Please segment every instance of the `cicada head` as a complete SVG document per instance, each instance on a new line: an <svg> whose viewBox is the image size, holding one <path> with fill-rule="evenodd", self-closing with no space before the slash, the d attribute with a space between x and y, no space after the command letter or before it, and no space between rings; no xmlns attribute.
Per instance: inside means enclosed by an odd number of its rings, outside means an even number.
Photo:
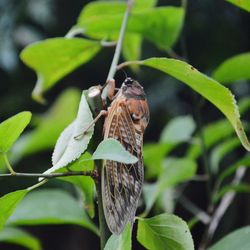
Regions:
<svg viewBox="0 0 250 250"><path fill-rule="evenodd" d="M123 95L127 98L131 98L139 100L145 100L146 98L146 96L143 88L139 83L138 81L131 79L133 78L127 77L129 78L126 78L121 87L121 91Z"/></svg>

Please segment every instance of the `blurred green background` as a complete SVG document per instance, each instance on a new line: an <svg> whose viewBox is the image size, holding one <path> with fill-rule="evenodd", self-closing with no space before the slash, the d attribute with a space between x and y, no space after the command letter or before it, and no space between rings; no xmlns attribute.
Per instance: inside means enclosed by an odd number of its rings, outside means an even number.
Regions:
<svg viewBox="0 0 250 250"><path fill-rule="evenodd" d="M91 61L66 77L46 94L47 105L40 105L32 100L31 95L37 76L19 60L19 53L24 47L33 42L52 37L63 37L74 23L84 5L91 1L77 0L0 0L0 121L5 119L23 110L30 110L33 114L32 125L46 118L44 114L64 91L69 88L86 89L94 84L101 84L105 81L113 55L113 48L104 49ZM230 57L250 50L250 15L244 11L223 0L189 0L187 14L182 34L174 48L175 52L187 58L189 63L204 73L209 74L223 61ZM163 128L172 118L182 115L192 115L197 122L197 103L201 103L200 114L201 112L200 122L204 125L222 118L222 114L209 103L204 101L187 87L170 77L165 76L159 72L142 68L136 75L128 69L125 69L129 75L136 77L145 88L150 108L151 120L145 135L145 142L157 141ZM60 250L97 249L99 244L97 236L77 226L68 225L54 226L44 226L26 227L27 231L40 238L45 250ZM234 229L250 223L250 202L248 194L239 194L227 212L220 225L214 238L215 241ZM47 145L44 151L24 157L15 166L18 171L33 172L42 172L49 167L54 141L52 137L51 145ZM205 196L206 186L197 182L191 182L185 190L185 195L198 206L205 209L208 201ZM1 178L0 183L0 195L33 184L34 180L27 179ZM250 94L249 82L241 81L229 86L238 101ZM143 42L142 59L154 56L167 56L158 50L148 42ZM227 166L230 161L241 158L246 151L241 146L225 158L222 165ZM205 227L199 223L192 231L195 243L200 242ZM177 202L175 213L187 221L193 217ZM53 180L46 187L62 187L72 192L72 186ZM60 124L62 130L72 118L70 113L77 105L73 102L71 108L66 106L65 112L69 120ZM172 156L181 156L186 149L186 145L184 145L173 151ZM158 1L158 5L180 5L180 1ZM20 247L0 244L0 249L23 249ZM121 83L124 78L123 72L118 72L116 78L117 82ZM249 110L244 116L249 123ZM244 178L245 182L249 182L250 178L249 174ZM71 89L73 95L77 98L78 94ZM142 249L137 244L134 249ZM200 168L198 174L203 174ZM203 159L199 159L200 164Z"/></svg>

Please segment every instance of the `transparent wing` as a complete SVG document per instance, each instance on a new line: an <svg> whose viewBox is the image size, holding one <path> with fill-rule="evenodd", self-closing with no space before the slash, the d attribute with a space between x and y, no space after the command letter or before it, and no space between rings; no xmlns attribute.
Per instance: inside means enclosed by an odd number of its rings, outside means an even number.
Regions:
<svg viewBox="0 0 250 250"><path fill-rule="evenodd" d="M104 211L107 223L111 231L116 234L120 234L123 230L129 220L133 223L135 213L142 188L144 172L141 150L142 140L142 133L134 130L133 122L125 105L121 107L123 112L112 112L110 117L106 117L109 119L109 129L105 136L117 139L130 153L136 156L140 160L134 164L125 164L107 160L104 165L102 173L102 190Z"/></svg>

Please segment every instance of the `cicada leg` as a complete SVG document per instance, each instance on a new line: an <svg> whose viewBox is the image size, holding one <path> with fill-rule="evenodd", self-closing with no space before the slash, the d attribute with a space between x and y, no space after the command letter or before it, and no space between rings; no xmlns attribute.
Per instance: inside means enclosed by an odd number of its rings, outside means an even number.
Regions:
<svg viewBox="0 0 250 250"><path fill-rule="evenodd" d="M90 128L103 116L106 116L108 112L109 111L103 110L100 111L100 112L95 118L82 133L73 137L75 138L73 139L78 140L87 133Z"/></svg>

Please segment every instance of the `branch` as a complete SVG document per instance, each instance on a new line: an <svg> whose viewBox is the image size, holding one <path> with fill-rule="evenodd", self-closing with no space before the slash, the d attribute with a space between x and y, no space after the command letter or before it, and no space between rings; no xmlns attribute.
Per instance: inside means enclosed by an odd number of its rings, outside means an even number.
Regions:
<svg viewBox="0 0 250 250"><path fill-rule="evenodd" d="M38 173L17 173L19 172L12 173L0 174L0 177L40 177L48 179L61 177L74 176L89 176L96 180L97 176L97 172L95 171L69 171L71 172L57 173L46 174Z"/></svg>
<svg viewBox="0 0 250 250"><path fill-rule="evenodd" d="M132 0L128 0L127 3L127 7L126 12L125 12L118 39L117 44L110 69L107 77L106 82L107 83L112 79L113 79L116 72L122 48L122 46L126 29L128 21L128 18L131 12L133 5L134 1ZM105 86L102 93L102 99L105 100L106 100L107 96L108 96L109 84L105 84L104 86Z"/></svg>
<svg viewBox="0 0 250 250"><path fill-rule="evenodd" d="M213 214L206 233L204 239L203 239L200 247L199 250L204 250L211 240L218 226L220 221L230 205L235 197L236 193L236 192L233 191L226 194L222 199L220 203ZM243 177L244 177L246 170L246 168L245 167L241 167L236 171L235 176L232 182L232 184L239 184Z"/></svg>

